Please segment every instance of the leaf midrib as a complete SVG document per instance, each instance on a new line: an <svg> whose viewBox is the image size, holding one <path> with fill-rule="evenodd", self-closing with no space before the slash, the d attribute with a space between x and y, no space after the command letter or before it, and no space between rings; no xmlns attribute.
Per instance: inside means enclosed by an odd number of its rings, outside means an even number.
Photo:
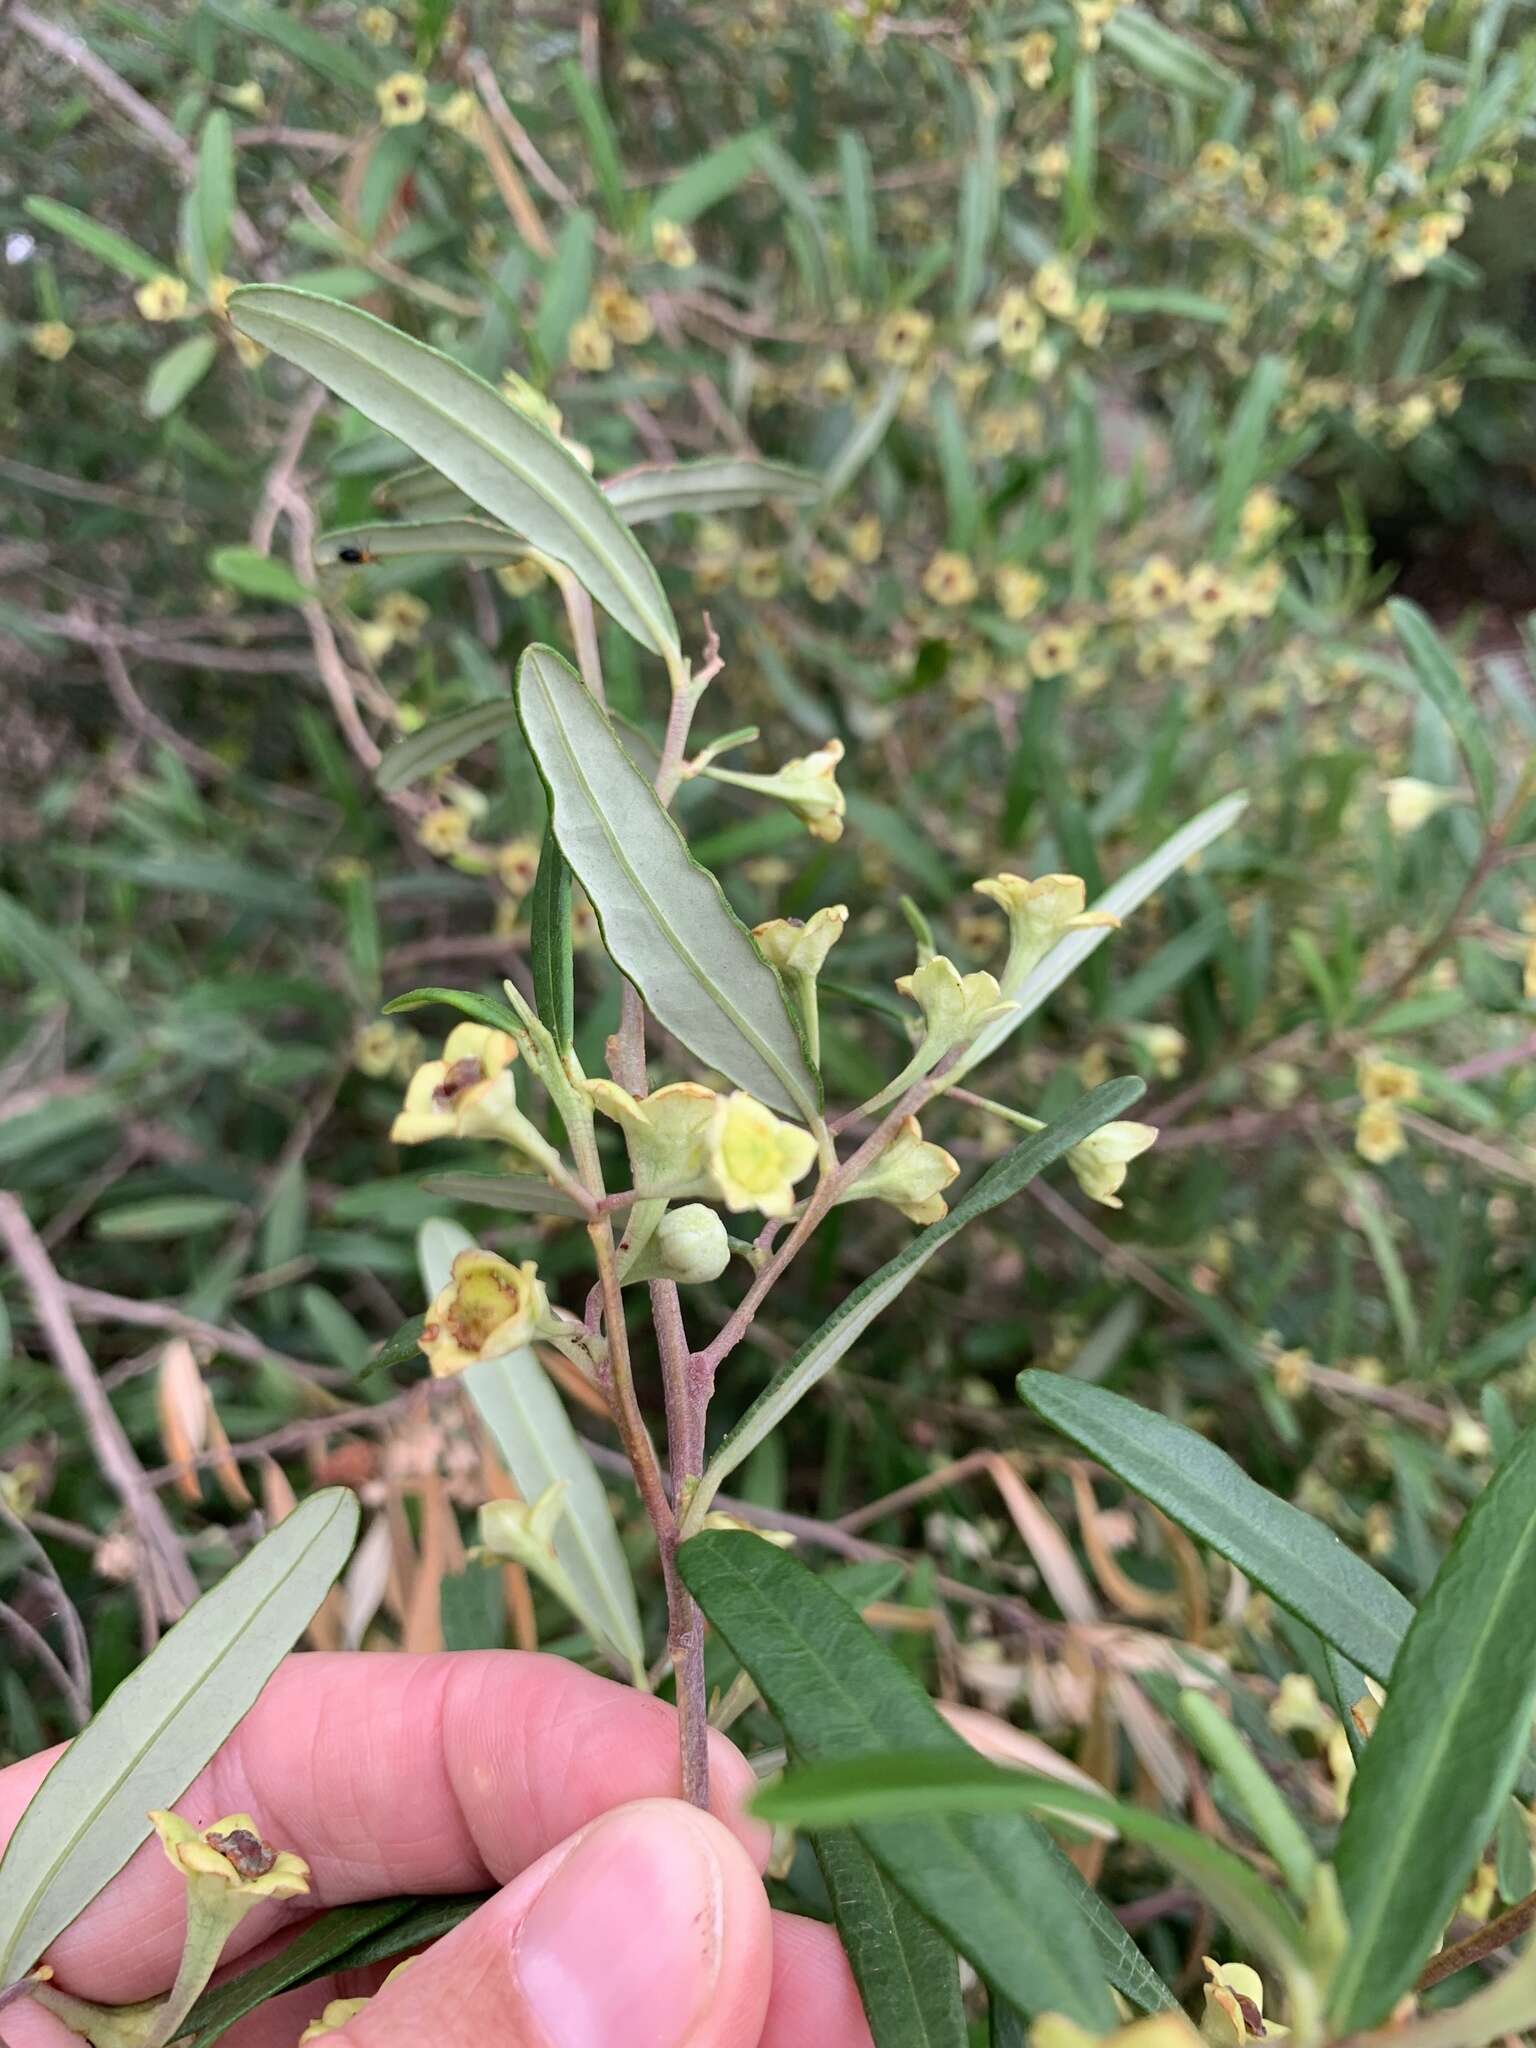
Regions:
<svg viewBox="0 0 1536 2048"><path fill-rule="evenodd" d="M802 1093L777 1054L735 1007L729 997L687 947L640 878L618 838L575 751L555 697L540 673L540 686L571 771L575 777L613 855L680 962L711 989L718 1007L777 1079L792 1102L800 1103ZM679 832L679 849L685 859L692 860ZM627 761L623 765L628 773L636 773ZM671 829L677 833L677 827L668 820Z"/></svg>
<svg viewBox="0 0 1536 2048"><path fill-rule="evenodd" d="M279 309L275 317L269 312L268 316L290 321L293 326L323 345L348 355L398 390L424 406L440 420L472 442L494 461L503 462L548 507L559 513L562 509L552 496L551 489L533 473L522 468L514 456L509 455L423 390L419 390L393 371L367 358L354 346L305 324L299 316ZM648 592L643 578L638 591L625 572L630 566L624 559L627 549L614 556L599 548L597 544L589 541L592 553L599 558L629 602L633 605L637 617L646 620L660 644L651 650L662 655L677 650L678 643L675 634L670 638L664 631L658 631L654 619L647 617L650 610L644 600L647 593L654 600L656 592ZM632 539L630 531L619 518L613 507L607 506L617 527L627 540ZM474 498L474 493L459 483L456 487L465 490L465 495ZM441 355L440 351L428 349L428 353L435 357ZM442 357L443 361L451 363L452 358Z"/></svg>
<svg viewBox="0 0 1536 2048"><path fill-rule="evenodd" d="M936 1827L972 1871L979 1874L982 1885L1005 1920L1016 1919L1016 1900L1000 1887L990 1866L979 1856L953 1822L938 1816L920 1823ZM849 1689L835 1668L800 1629L801 1639L812 1652L827 1689L848 1705L876 1743L883 1739L882 1730L867 1714L858 1695ZM723 1557L724 1566L734 1575L738 1586L772 1606L779 1618L796 1628L796 1617L779 1604L773 1588L762 1586L742 1572L727 1554ZM1059 1970L1047 1946L1037 1949L1050 1973L1072 1992L1074 2005L1081 1990L1066 1971ZM1076 1913L1076 1904L1062 1887L1062 1902ZM865 1844L884 1870L884 1861L871 1844ZM888 1822L876 1826L900 1826L906 1823ZM856 1830L861 1840L865 1839L862 1830ZM892 1874L886 1874L903 1889ZM1049 1874L1054 1883L1055 1872Z"/></svg>
<svg viewBox="0 0 1536 2048"><path fill-rule="evenodd" d="M1447 1756L1454 1747L1451 1739L1468 1698L1478 1689L1476 1681L1481 1655L1488 1642L1498 1634L1506 1600L1514 1583L1529 1569L1531 1548L1536 1542L1536 1530L1528 1522L1523 1539L1508 1553L1505 1568L1499 1577L1497 1596L1487 1610L1488 1620L1480 1635L1477 1654L1466 1659L1455 1681L1449 1708L1435 1719L1427 1767L1415 1774L1407 1793L1412 1820L1399 1819L1384 1859L1385 1876L1378 1866L1374 1910L1353 1924L1348 1954L1354 1965L1342 1979L1350 1995L1336 1994L1334 2010L1349 2009L1358 1995L1363 1981L1364 1962L1399 1891L1400 1877L1409 1860L1406 1852L1428 1804L1424 1789L1436 1787Z"/></svg>
<svg viewBox="0 0 1536 2048"><path fill-rule="evenodd" d="M0 1958L0 1988L8 1981L7 1973L20 1938L69 1859L155 1745L164 1738L195 1694L207 1686L251 1629L306 1562L344 1505L338 1500L279 1580L248 1614L244 1622L210 1664L202 1668L178 1698L175 1708L133 1753L132 1758L68 1838L29 1897ZM188 1785L204 1766L206 1758L193 1769ZM21 1836L23 1822L19 1822L11 1845ZM38 1795L48 1786L45 1778ZM68 1750L59 1764L67 1760Z"/></svg>

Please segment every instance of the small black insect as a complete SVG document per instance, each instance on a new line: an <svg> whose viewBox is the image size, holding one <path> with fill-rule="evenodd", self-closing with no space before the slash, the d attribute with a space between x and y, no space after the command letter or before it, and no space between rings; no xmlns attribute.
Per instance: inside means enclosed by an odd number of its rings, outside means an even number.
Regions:
<svg viewBox="0 0 1536 2048"><path fill-rule="evenodd" d="M375 558L371 551L355 546L348 546L338 549L338 559L344 564L365 564L373 562Z"/></svg>

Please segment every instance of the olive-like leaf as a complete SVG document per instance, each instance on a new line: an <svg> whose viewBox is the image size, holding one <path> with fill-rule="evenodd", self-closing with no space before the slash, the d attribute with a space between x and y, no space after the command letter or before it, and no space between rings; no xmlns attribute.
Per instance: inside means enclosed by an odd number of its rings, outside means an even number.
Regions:
<svg viewBox="0 0 1536 2048"><path fill-rule="evenodd" d="M375 771L376 786L385 793L401 789L450 764L517 724L517 709L510 696L479 703L430 722L389 748Z"/></svg>
<svg viewBox="0 0 1536 2048"><path fill-rule="evenodd" d="M1532 1584L1536 1582L1536 1429L1522 1435L1471 1508L1402 1641L1378 1723L1361 1756L1334 1856L1351 1935L1332 1987L1329 2010L1341 2033L1375 2025L1393 2008L1441 1937L1515 1783L1536 1708L1536 1642L1530 1626Z"/></svg>
<svg viewBox="0 0 1536 2048"><path fill-rule="evenodd" d="M890 1881L854 1834L839 1829L812 1835L811 1844L833 1907L834 1918L860 1992L876 2048L966 2048L967 2036L955 1950Z"/></svg>
<svg viewBox="0 0 1536 2048"><path fill-rule="evenodd" d="M398 439L503 524L570 568L597 603L646 648L675 661L680 648L677 626L655 570L601 490L560 441L461 364L354 307L284 286L244 286L230 300L230 318L238 330L308 371L362 414Z"/></svg>
<svg viewBox="0 0 1536 2048"><path fill-rule="evenodd" d="M437 1195L453 1201L469 1203L508 1212L578 1218L587 1213L574 1197L534 1176L492 1174L467 1171L454 1171L428 1176L420 1184L424 1192Z"/></svg>
<svg viewBox="0 0 1536 2048"><path fill-rule="evenodd" d="M564 1510L553 1535L555 1551L582 1603L581 1621L605 1641L627 1670L644 1678L644 1647L635 1588L600 1476L573 1429L563 1402L531 1348L469 1366L461 1379L524 1498L536 1501L554 1482L565 1482Z"/></svg>
<svg viewBox="0 0 1536 2048"><path fill-rule="evenodd" d="M1031 1408L1187 1531L1216 1550L1368 1674L1385 1684L1414 1610L1404 1596L1316 1518L1283 1501L1249 1478L1226 1454L1198 1434L1110 1391L1047 1371L1029 1370L1018 1376L1018 1392Z"/></svg>
<svg viewBox="0 0 1536 2048"><path fill-rule="evenodd" d="M547 823L530 904L530 959L538 1014L562 1053L570 1049L574 1028L573 949L571 914L571 873L551 824Z"/></svg>
<svg viewBox="0 0 1536 2048"><path fill-rule="evenodd" d="M796 1560L751 1533L710 1531L679 1546L678 1568L708 1619L757 1684L794 1752L810 1763L846 1762L894 1748L958 1752L967 1750L905 1667L842 1598ZM1020 1813L881 1820L857 1829L863 1846L900 1890L1008 2000L1026 2012L1059 2011L1099 2034L1114 2026L1114 2012L1097 1943L1054 1850L1039 1825Z"/></svg>
<svg viewBox="0 0 1536 2048"><path fill-rule="evenodd" d="M775 1375L719 1445L696 1489L685 1520L685 1533L695 1530L726 1478L840 1360L874 1319L894 1301L935 1253L970 1222L1023 1188L1030 1180L1099 1127L1132 1106L1145 1091L1136 1077L1124 1077L1093 1089L1061 1117L996 1161L949 1214L909 1241L890 1261L849 1293L828 1320Z"/></svg>
<svg viewBox="0 0 1536 2048"><path fill-rule="evenodd" d="M20 1819L0 1860L0 1989L27 1973L50 1944L121 1869L149 1834L148 1809L169 1807L231 1734L316 1611L344 1564L356 1535L359 1509L353 1493L332 1487L309 1498L192 1608L118 1688L51 1770Z"/></svg>
<svg viewBox="0 0 1536 2048"><path fill-rule="evenodd" d="M430 556L443 556L486 564L526 559L529 552L528 542L499 522L469 517L426 517L408 521L369 523L327 531L316 544L315 559L318 566L329 567L363 561Z"/></svg>
<svg viewBox="0 0 1536 2048"><path fill-rule="evenodd" d="M630 526L679 513L697 515L752 509L766 502L809 503L819 495L820 481L806 472L787 466L742 456L722 456L683 463L636 467L604 482L604 495Z"/></svg>
<svg viewBox="0 0 1536 2048"><path fill-rule="evenodd" d="M779 981L727 903L717 879L694 861L678 827L630 759L608 719L570 666L549 647L533 646L518 663L516 694L525 734L547 788L555 837L596 912L608 952L660 1021L701 1060L773 1108L813 1120L819 1112L819 1091Z"/></svg>

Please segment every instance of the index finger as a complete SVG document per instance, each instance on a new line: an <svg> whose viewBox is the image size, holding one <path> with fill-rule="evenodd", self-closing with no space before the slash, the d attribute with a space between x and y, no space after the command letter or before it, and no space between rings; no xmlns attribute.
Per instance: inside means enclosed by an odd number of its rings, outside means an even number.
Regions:
<svg viewBox="0 0 1536 2048"><path fill-rule="evenodd" d="M292 1906L262 1905L249 1915L225 1951L230 1959L247 1952L279 1926L317 1907L412 1892L458 1892L501 1885L566 1837L617 1804L680 1793L676 1716L670 1707L554 1657L511 1651L427 1656L382 1653L300 1656L281 1666L244 1722L176 1806L197 1825L247 1810L272 1845L295 1851L311 1865L313 1896ZM108 2004L140 2000L166 1987L180 1958L184 1931L184 1884L152 1839L48 1953L62 1988ZM740 1813L754 1778L744 1758L724 1736L711 1736L711 1805L762 1864L769 1834ZM5 1840L57 1754L56 1750L0 1772L0 1843Z"/></svg>

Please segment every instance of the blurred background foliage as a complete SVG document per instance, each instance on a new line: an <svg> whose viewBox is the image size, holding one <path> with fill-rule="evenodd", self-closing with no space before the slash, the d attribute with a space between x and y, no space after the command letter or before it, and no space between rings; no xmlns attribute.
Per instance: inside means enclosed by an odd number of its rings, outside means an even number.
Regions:
<svg viewBox="0 0 1536 2048"><path fill-rule="evenodd" d="M833 1098L860 1100L901 1060L903 1024L891 987L925 922L956 960L996 965L1002 920L968 890L999 868L1113 879L1205 803L1245 786L1251 809L1013 1040L989 1096L1046 1115L1108 1072L1142 1072L1162 1135L1110 1213L1056 1182L966 1234L746 1472L745 1500L836 1556L874 1539L906 1557L901 1642L937 1690L1047 1735L1111 1783L1123 1755L1164 1789L1186 1769L1158 1711L1167 1631L1254 1673L1252 1733L1327 1806L1341 1759L1327 1712L1275 1687L1299 1656L1230 1573L1209 1591L1187 1548L1018 1423L1013 1376L1036 1363L1107 1383L1208 1429L1263 1482L1321 1514L1412 1594L1426 1585L1536 1372L1536 986L1530 665L1530 9L1496 0L1193 0L1154 6L547 5L76 5L68 15L16 1L0 16L4 747L0 759L0 1180L28 1214L134 1447L205 1576L318 1479L360 1485L373 1528L316 1642L573 1641L520 1581L466 1573L459 1513L499 1482L455 1400L367 1365L421 1302L416 1233L443 1216L552 1275L578 1267L567 1233L429 1193L386 1135L421 1042L378 1016L391 993L518 972L543 799L517 737L504 734L423 790L376 790L380 751L436 716L498 697L524 643L568 638L558 594L536 565L314 558L317 533L372 518L403 451L229 328L231 283L275 278L366 307L500 380L612 476L635 465L754 450L821 478L817 498L644 527L693 647L715 626L725 658L709 732L754 723L753 770L841 739L848 830L832 845L738 791L695 781L678 806L691 840L749 922L846 901L850 928L823 985L823 1048ZM140 1654L134 1548L15 1265L0 1271L0 1561L15 1655L0 1666L0 1753L21 1754L70 1725L24 1633L49 1612L20 1524L44 1541L87 1621L98 1697ZM838 1212L719 1392L722 1423L907 1228L872 1205ZM601 627L610 698L647 744L665 681L630 641ZM597 1070L619 992L594 951L578 953L579 1050ZM1006 1141L1001 1120L952 1098L934 1131L968 1165Z"/></svg>

